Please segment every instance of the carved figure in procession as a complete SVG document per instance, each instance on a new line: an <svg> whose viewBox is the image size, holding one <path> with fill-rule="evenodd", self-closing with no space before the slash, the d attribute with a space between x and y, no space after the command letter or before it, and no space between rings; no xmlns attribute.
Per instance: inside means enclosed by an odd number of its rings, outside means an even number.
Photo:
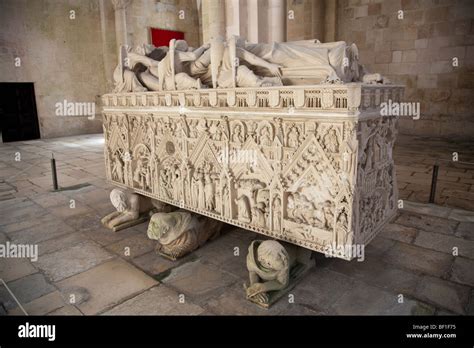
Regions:
<svg viewBox="0 0 474 348"><path fill-rule="evenodd" d="M333 225L334 214L333 211L333 204L329 201L325 201L322 208L324 219L323 224L324 222L324 228L328 229L332 227Z"/></svg>
<svg viewBox="0 0 474 348"><path fill-rule="evenodd" d="M347 214L345 211L341 211L338 216L336 223L336 237L335 239L336 245L340 246L343 245L347 245L348 229L348 223Z"/></svg>
<svg viewBox="0 0 474 348"><path fill-rule="evenodd" d="M278 231L282 230L281 229L281 201L279 197L276 197L273 202L272 213L273 226L273 230Z"/></svg>
<svg viewBox="0 0 474 348"><path fill-rule="evenodd" d="M151 178L150 167L149 167L146 159L141 156L139 156L136 163L136 168L134 172L133 179L138 184L141 189L147 189L151 187Z"/></svg>
<svg viewBox="0 0 474 348"><path fill-rule="evenodd" d="M298 131L296 127L297 126L292 126L289 133L288 134L288 146L294 148L298 147L299 143L298 139L299 137Z"/></svg>
<svg viewBox="0 0 474 348"><path fill-rule="evenodd" d="M331 128L324 137L323 140L324 145L326 150L331 153L337 153L339 150L339 144L337 134L335 129Z"/></svg>
<svg viewBox="0 0 474 348"><path fill-rule="evenodd" d="M113 158L113 163L111 172L112 176L112 179L122 183L124 182L124 163L121 158L120 154L118 151L114 153Z"/></svg>
<svg viewBox="0 0 474 348"><path fill-rule="evenodd" d="M215 209L215 187L212 179L209 173L206 173L206 174L204 178L205 185L204 183L205 204L205 206L206 210L210 211L214 211Z"/></svg>
<svg viewBox="0 0 474 348"><path fill-rule="evenodd" d="M253 223L259 227L265 228L266 226L266 218L267 220L266 214L267 214L266 210L266 206L264 202L258 202L252 209L252 219Z"/></svg>
<svg viewBox="0 0 474 348"><path fill-rule="evenodd" d="M252 138L256 143L257 141L257 130L258 126L256 122L250 121L247 126L248 132L248 133Z"/></svg>
<svg viewBox="0 0 474 348"><path fill-rule="evenodd" d="M199 170L198 176L198 180L197 185L198 183L198 205L199 209L205 210L206 208L205 188L205 177L203 172Z"/></svg>
<svg viewBox="0 0 474 348"><path fill-rule="evenodd" d="M198 202L199 196L199 190L200 172L198 171L194 171L192 178L191 195L192 206L197 207L199 206L199 200Z"/></svg>
<svg viewBox="0 0 474 348"><path fill-rule="evenodd" d="M234 142L238 143L242 143L244 142L244 138L243 134L242 127L240 124L236 124L233 129L232 140Z"/></svg>
<svg viewBox="0 0 474 348"><path fill-rule="evenodd" d="M178 201L181 201L184 197L182 189L181 175L181 171L177 166L174 171L173 182L172 180L173 192L173 198Z"/></svg>
<svg viewBox="0 0 474 348"><path fill-rule="evenodd" d="M240 219L243 221L247 222L251 222L251 208L249 199L246 195L242 195L236 199L236 201L238 209L238 219Z"/></svg>
<svg viewBox="0 0 474 348"><path fill-rule="evenodd" d="M228 183L224 184L222 191L222 198L223 210L223 214L225 217L232 218L231 208L230 193Z"/></svg>
<svg viewBox="0 0 474 348"><path fill-rule="evenodd" d="M272 144L271 133L269 129L270 128L266 126L262 128L261 132L260 141L261 145L266 146L271 146Z"/></svg>
<svg viewBox="0 0 474 348"><path fill-rule="evenodd" d="M173 167L166 168L165 166L160 172L160 194L165 197L171 199L173 196L173 181L174 171Z"/></svg>

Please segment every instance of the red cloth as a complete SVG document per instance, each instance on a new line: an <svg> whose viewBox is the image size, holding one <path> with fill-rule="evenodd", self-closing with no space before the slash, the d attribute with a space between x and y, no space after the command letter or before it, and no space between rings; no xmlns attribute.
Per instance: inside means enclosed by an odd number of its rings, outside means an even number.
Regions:
<svg viewBox="0 0 474 348"><path fill-rule="evenodd" d="M183 32L168 30L153 28L151 28L151 33L152 43L155 47L164 46L169 46L169 41L172 39L184 39L184 34Z"/></svg>

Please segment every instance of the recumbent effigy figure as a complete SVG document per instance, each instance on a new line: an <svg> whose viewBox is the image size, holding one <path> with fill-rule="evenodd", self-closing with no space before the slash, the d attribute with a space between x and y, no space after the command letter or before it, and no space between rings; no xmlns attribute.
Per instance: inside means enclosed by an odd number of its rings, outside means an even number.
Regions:
<svg viewBox="0 0 474 348"><path fill-rule="evenodd" d="M152 216L148 227L147 234L150 239L158 240L158 244L156 249L158 253L170 259L175 260L197 249L201 246L208 240L218 236L223 225L222 222L183 210L167 213L157 213Z"/></svg>
<svg viewBox="0 0 474 348"><path fill-rule="evenodd" d="M168 47L155 47L151 45L138 46L133 51L127 46L122 47L120 61L114 73L115 88L114 92L130 92L197 89L203 88L264 87L298 84L354 82L375 83L388 83L380 74L369 74L359 62L358 50L355 44L348 45L344 41L324 43L314 40L307 40L290 42L249 44L241 37L233 36L226 41L217 38L197 49L190 48L185 41L172 39Z"/></svg>

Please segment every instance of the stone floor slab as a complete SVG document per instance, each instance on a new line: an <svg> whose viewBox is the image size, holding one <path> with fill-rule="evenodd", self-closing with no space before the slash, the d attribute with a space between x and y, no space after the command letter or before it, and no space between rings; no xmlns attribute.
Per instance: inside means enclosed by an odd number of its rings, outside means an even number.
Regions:
<svg viewBox="0 0 474 348"><path fill-rule="evenodd" d="M379 236L391 239L410 244L415 238L417 234L418 230L415 228L393 223L390 223L385 226L380 233Z"/></svg>
<svg viewBox="0 0 474 348"><path fill-rule="evenodd" d="M453 255L455 254L469 258L474 260L474 241L470 241L452 236L435 233L429 233L422 231L420 231L414 243L416 245L418 245L424 248L430 249L442 252Z"/></svg>
<svg viewBox="0 0 474 348"><path fill-rule="evenodd" d="M55 207L48 208L49 212L54 215L60 218L65 218L82 215L92 213L92 210L87 206L78 202L76 202L74 208L71 208L69 204Z"/></svg>
<svg viewBox="0 0 474 348"><path fill-rule="evenodd" d="M159 285L138 295L118 305L112 309L104 313L106 315L198 315L204 312L203 308L191 302L185 298L180 298L179 294L163 285Z"/></svg>
<svg viewBox="0 0 474 348"><path fill-rule="evenodd" d="M291 305L283 298L267 309L262 308L246 299L245 295L245 291L242 284L235 284L219 295L211 298L202 305L213 315L259 315L257 316L266 315L276 315L283 312L286 312Z"/></svg>
<svg viewBox="0 0 474 348"><path fill-rule="evenodd" d="M46 254L54 252L59 250L68 248L88 240L87 236L79 232L74 232L62 235L55 238L52 238L38 244L38 251L40 256Z"/></svg>
<svg viewBox="0 0 474 348"><path fill-rule="evenodd" d="M54 286L47 282L44 276L39 273L35 273L8 283L7 285L13 294L22 305L32 301L56 290ZM17 303L2 283L0 285L0 300L6 309L10 310L17 307Z"/></svg>
<svg viewBox="0 0 474 348"><path fill-rule="evenodd" d="M388 263L402 268L406 268L413 271L428 274L439 277L443 277L447 275L451 267L453 260L453 256L439 252L403 243L398 243L384 255L384 261Z"/></svg>
<svg viewBox="0 0 474 348"><path fill-rule="evenodd" d="M456 231L456 236L469 240L474 241L474 222L461 222L458 226L458 227Z"/></svg>
<svg viewBox="0 0 474 348"><path fill-rule="evenodd" d="M474 288L474 260L469 259L461 257L456 257L454 261L452 272L450 279L455 282L467 285Z"/></svg>
<svg viewBox="0 0 474 348"><path fill-rule="evenodd" d="M236 282L237 278L223 272L213 265L204 264L198 260L196 261L187 263L173 269L168 277L161 279L163 283L176 289L180 292L191 296L195 299L199 299L198 305L211 297L216 296L224 291L226 287Z"/></svg>
<svg viewBox="0 0 474 348"><path fill-rule="evenodd" d="M335 313L341 315L411 315L417 304L416 302L405 298L401 304L400 301L400 294L391 293L358 281L352 289L341 296L332 307Z"/></svg>
<svg viewBox="0 0 474 348"><path fill-rule="evenodd" d="M161 256L154 251L150 252L133 259L134 265L153 277L164 274L169 271L173 268L177 267L186 262L190 260L195 260L195 256L191 254L187 257L174 261L172 261Z"/></svg>
<svg viewBox="0 0 474 348"><path fill-rule="evenodd" d="M69 226L70 226L76 230L80 231L85 230L98 229L102 228L101 220L102 216L98 215L97 212L91 212L81 215L75 215L64 219L64 222Z"/></svg>
<svg viewBox="0 0 474 348"><path fill-rule="evenodd" d="M425 300L429 303L431 303L438 307L449 310L458 314L465 314L469 298L469 288L465 286L459 285L452 282L432 277L426 276L419 285L417 292L418 297Z"/></svg>
<svg viewBox="0 0 474 348"><path fill-rule="evenodd" d="M112 259L114 256L100 247L99 245L91 241L86 241L74 246L41 256L35 265L44 272L52 281L56 282L63 279L85 271L105 261Z"/></svg>
<svg viewBox="0 0 474 348"><path fill-rule="evenodd" d="M447 234L454 234L456 228L459 222L450 220L432 216L417 214L402 213L396 220L395 222L399 224L430 232L442 233Z"/></svg>
<svg viewBox="0 0 474 348"><path fill-rule="evenodd" d="M308 305L312 307L321 309L328 313L332 313L332 305L342 296L353 288L354 280L347 276L328 269L322 268L316 262L316 267L310 270L305 276L291 292L294 296L295 304Z"/></svg>
<svg viewBox="0 0 474 348"><path fill-rule="evenodd" d="M35 244L66 234L71 233L75 230L67 225L62 221L58 219L54 218L54 219L43 223L39 223L36 225L27 229L25 229L10 234L11 241L15 243L22 244Z"/></svg>
<svg viewBox="0 0 474 348"><path fill-rule="evenodd" d="M59 291L55 291L34 300L28 303L22 304L23 308L24 308L28 315L45 315L61 308L65 305L64 301ZM8 312L9 315L24 315L23 311L18 307L17 307Z"/></svg>
<svg viewBox="0 0 474 348"><path fill-rule="evenodd" d="M77 308L83 313L87 315L98 314L125 300L158 284L155 280L123 260L117 259L105 263L57 283L63 295L68 299L71 294L70 289L83 288L89 295L87 300L77 305Z"/></svg>
<svg viewBox="0 0 474 348"><path fill-rule="evenodd" d="M8 282L19 279L26 276L36 273L37 271L30 261L26 259L12 258L5 258L7 259L0 258L0 279L2 279L6 282Z"/></svg>
<svg viewBox="0 0 474 348"><path fill-rule="evenodd" d="M80 231L90 239L96 242L102 246L107 246L127 238L128 238L141 233L134 228L129 228L115 232L102 226L103 227L97 228L93 228L86 230Z"/></svg>
<svg viewBox="0 0 474 348"><path fill-rule="evenodd" d="M75 307L70 305L67 305L49 313L48 314L48 315L57 316L81 316L84 314Z"/></svg>
<svg viewBox="0 0 474 348"><path fill-rule="evenodd" d="M447 218L451 212L452 208L441 206L434 204L418 203L420 202L403 201L403 211L406 211L412 213L434 216L442 218Z"/></svg>
<svg viewBox="0 0 474 348"><path fill-rule="evenodd" d="M354 260L350 262L334 259L328 266L330 270L344 275L351 280L356 279L377 287L398 293L402 293L406 295L413 295L419 282L422 278L415 273L401 269L386 263L382 260L370 257L361 262Z"/></svg>
<svg viewBox="0 0 474 348"><path fill-rule="evenodd" d="M108 245L106 249L124 258L128 259L132 259L154 250L157 242L154 240L149 239L146 235L142 234L137 234L130 237L121 240L115 243Z"/></svg>

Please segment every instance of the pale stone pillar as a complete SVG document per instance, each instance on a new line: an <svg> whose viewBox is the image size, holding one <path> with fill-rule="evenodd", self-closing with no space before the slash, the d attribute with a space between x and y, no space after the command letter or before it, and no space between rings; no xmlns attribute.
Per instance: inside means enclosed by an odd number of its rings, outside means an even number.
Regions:
<svg viewBox="0 0 474 348"><path fill-rule="evenodd" d="M114 7L115 13L115 22L116 40L118 52L120 53L120 46L128 44L127 34L126 15L126 9L130 3L130 0L111 0Z"/></svg>
<svg viewBox="0 0 474 348"><path fill-rule="evenodd" d="M241 36L240 35L240 0L225 0L225 14L226 34L227 39L233 35Z"/></svg>
<svg viewBox="0 0 474 348"><path fill-rule="evenodd" d="M208 0L207 7L208 5L208 23L209 31L208 33L209 39L220 37L225 39L225 5L224 0Z"/></svg>
<svg viewBox="0 0 474 348"><path fill-rule="evenodd" d="M325 10L324 33L324 42L332 42L336 41L337 18L337 0L325 0Z"/></svg>
<svg viewBox="0 0 474 348"><path fill-rule="evenodd" d="M312 25L313 23L312 32L312 38L317 39L323 42L325 39L324 33L325 21L325 0L312 0Z"/></svg>
<svg viewBox="0 0 474 348"><path fill-rule="evenodd" d="M247 21L248 25L247 34L247 40L251 43L259 43L259 21L258 0L247 0Z"/></svg>
<svg viewBox="0 0 474 348"><path fill-rule="evenodd" d="M268 36L269 42L282 42L286 41L286 0L268 0Z"/></svg>

